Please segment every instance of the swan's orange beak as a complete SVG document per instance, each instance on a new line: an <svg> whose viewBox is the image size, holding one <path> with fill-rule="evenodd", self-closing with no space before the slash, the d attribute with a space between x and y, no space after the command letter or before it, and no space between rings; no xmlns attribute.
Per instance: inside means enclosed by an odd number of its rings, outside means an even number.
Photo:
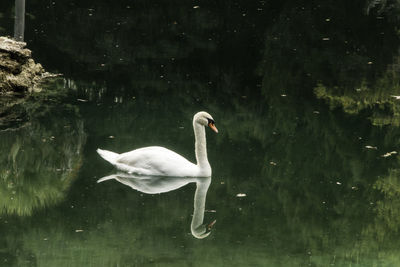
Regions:
<svg viewBox="0 0 400 267"><path fill-rule="evenodd" d="M214 132L218 133L218 130L213 122L209 122L208 125Z"/></svg>

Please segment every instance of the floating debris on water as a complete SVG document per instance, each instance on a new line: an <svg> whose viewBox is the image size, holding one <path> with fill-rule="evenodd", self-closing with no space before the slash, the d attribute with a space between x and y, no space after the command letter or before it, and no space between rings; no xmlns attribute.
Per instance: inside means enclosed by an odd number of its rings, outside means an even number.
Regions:
<svg viewBox="0 0 400 267"><path fill-rule="evenodd" d="M389 157L395 154L397 154L397 151L392 151L387 153L386 153L383 155L380 156L385 158L388 157Z"/></svg>
<svg viewBox="0 0 400 267"><path fill-rule="evenodd" d="M82 102L88 102L88 100L84 99L82 99L78 98L77 101Z"/></svg>
<svg viewBox="0 0 400 267"><path fill-rule="evenodd" d="M336 183L337 185L341 185L342 183L337 181Z"/></svg>
<svg viewBox="0 0 400 267"><path fill-rule="evenodd" d="M244 193L239 193L235 196L238 197L245 197L248 196Z"/></svg>
<svg viewBox="0 0 400 267"><path fill-rule="evenodd" d="M368 145L366 146L365 147L365 148L370 149L378 150L377 149L377 147L376 146L372 146Z"/></svg>
<svg viewBox="0 0 400 267"><path fill-rule="evenodd" d="M193 6L194 9L196 9L200 7L196 5L197 6Z"/></svg>
<svg viewBox="0 0 400 267"><path fill-rule="evenodd" d="M112 139L116 138L115 137L111 135L112 136L107 137L111 139Z"/></svg>
<svg viewBox="0 0 400 267"><path fill-rule="evenodd" d="M77 229L77 230L74 231L76 232L81 232L85 231L81 229Z"/></svg>
<svg viewBox="0 0 400 267"><path fill-rule="evenodd" d="M270 161L269 164L275 166L278 164L272 161Z"/></svg>

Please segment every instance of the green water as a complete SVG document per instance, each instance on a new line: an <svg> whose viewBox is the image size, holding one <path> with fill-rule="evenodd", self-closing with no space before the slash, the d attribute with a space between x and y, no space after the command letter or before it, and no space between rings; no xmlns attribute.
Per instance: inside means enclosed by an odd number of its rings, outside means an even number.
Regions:
<svg viewBox="0 0 400 267"><path fill-rule="evenodd" d="M14 108L17 120L0 128L0 266L400 266L400 260L400 140L400 103L394 96L400 95L399 34L400 5L389 1L328 1L319 4L293 1L222 1L218 2L156 1L29 1L26 6L25 38L37 62L41 62L48 71L64 74L62 78L47 85L43 92ZM115 173L114 168L96 154L97 147L121 153L150 144L169 148L195 162L192 114L204 109L213 115L219 134L207 130L208 158L214 172L205 198L204 225L216 220L208 237L197 240L190 229L195 208L196 182L162 194L146 194L113 180L96 183L99 178ZM13 35L13 2L0 5L0 35Z"/></svg>

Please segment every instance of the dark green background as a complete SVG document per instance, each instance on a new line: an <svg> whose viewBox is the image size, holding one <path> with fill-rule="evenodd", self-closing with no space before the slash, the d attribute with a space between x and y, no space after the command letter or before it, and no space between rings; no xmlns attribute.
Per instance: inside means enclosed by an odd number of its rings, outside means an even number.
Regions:
<svg viewBox="0 0 400 267"><path fill-rule="evenodd" d="M395 1L219 1L29 1L26 5L26 25L25 38L34 58L49 71L63 74L63 78L46 86L44 92L32 97L15 111L21 114L21 123L0 132L0 265L7 266L382 266L400 265L400 169L397 154L382 156L399 148L400 103L393 96L400 95L399 72L399 4ZM205 221L217 220L210 237L199 241L189 233L193 206L194 184L162 195L146 195L113 181L96 184L97 179L112 172L112 168L94 152L99 147L122 153L146 145L163 145L194 161L194 139L191 120L194 113L204 109L213 115L220 134L207 131L209 161L213 170L212 183L208 191L206 207ZM0 3L0 35L13 35L13 0ZM247 197L236 197L244 192Z"/></svg>

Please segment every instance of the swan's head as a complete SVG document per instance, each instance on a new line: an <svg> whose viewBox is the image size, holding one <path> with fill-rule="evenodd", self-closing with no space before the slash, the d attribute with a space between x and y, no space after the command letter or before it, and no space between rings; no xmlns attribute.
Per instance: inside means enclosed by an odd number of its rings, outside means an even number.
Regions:
<svg viewBox="0 0 400 267"><path fill-rule="evenodd" d="M218 130L215 125L215 121L214 120L210 114L204 111L203 111L196 113L194 116L193 121L200 124L201 125L210 127L214 132L218 133Z"/></svg>

